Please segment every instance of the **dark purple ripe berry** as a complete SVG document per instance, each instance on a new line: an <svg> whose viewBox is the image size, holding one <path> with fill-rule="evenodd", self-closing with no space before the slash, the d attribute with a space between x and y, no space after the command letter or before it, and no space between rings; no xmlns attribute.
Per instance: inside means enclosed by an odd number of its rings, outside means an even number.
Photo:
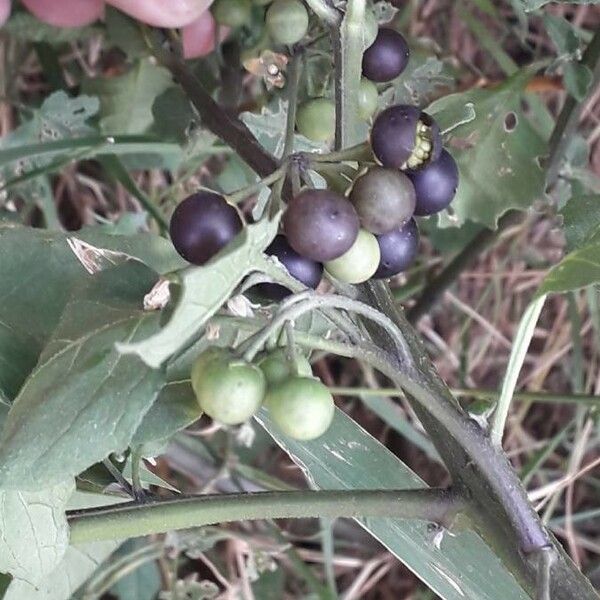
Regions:
<svg viewBox="0 0 600 600"><path fill-rule="evenodd" d="M455 195L458 186L459 176L457 165L453 158L447 151L443 150L438 160L430 163L421 169L408 174L415 188L417 200L415 214L421 216L434 214L446 208L451 202Z"/></svg>
<svg viewBox="0 0 600 600"><path fill-rule="evenodd" d="M405 225L390 232L376 237L379 245L381 257L379 266L373 277L379 279L391 277L407 269L412 263L416 257L419 244L419 233L417 225L414 219L410 219Z"/></svg>
<svg viewBox="0 0 600 600"><path fill-rule="evenodd" d="M405 105L394 105L380 113L374 121L371 131L371 147L376 157L384 167L415 170L438 158L442 149L442 143L440 129L436 122L428 115L415 106Z"/></svg>
<svg viewBox="0 0 600 600"><path fill-rule="evenodd" d="M274 256L280 261L290 274L293 277L308 287L315 289L318 285L321 279L323 271L323 265L320 263L300 255L290 246L285 236L280 234L276 236L270 245L265 251L265 255ZM265 297L274 300L280 300L291 294L287 288L280 284L268 283L256 285L256 291Z"/></svg>
<svg viewBox="0 0 600 600"><path fill-rule="evenodd" d="M363 53L362 69L363 75L368 79L375 82L387 82L395 78L403 72L408 63L410 54L407 42L402 35L393 29L384 27L379 29L376 39L370 47Z"/></svg>
<svg viewBox="0 0 600 600"><path fill-rule="evenodd" d="M223 196L210 192L202 191L188 197L179 204L173 213L170 223L170 234L173 245L179 254L191 264L202 265L212 258L238 234L243 226L242 220L235 207L227 203Z"/></svg>
<svg viewBox="0 0 600 600"><path fill-rule="evenodd" d="M349 197L357 212L364 228L375 234L384 234L404 224L412 217L415 207L415 190L409 178L403 173L397 170L374 166L356 179L354 183Z"/></svg>
<svg viewBox="0 0 600 600"><path fill-rule="evenodd" d="M344 254L353 244L357 237L359 229L359 218L352 204L342 196L332 191L320 189L306 189L301 192L289 202L288 206L283 218L284 230L288 241L292 248L301 255L319 262L330 261Z"/></svg>

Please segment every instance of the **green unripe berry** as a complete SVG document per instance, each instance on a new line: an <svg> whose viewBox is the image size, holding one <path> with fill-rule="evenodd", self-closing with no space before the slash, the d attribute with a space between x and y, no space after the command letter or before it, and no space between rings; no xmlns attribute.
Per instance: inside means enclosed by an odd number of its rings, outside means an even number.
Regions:
<svg viewBox="0 0 600 600"><path fill-rule="evenodd" d="M308 31L309 18L307 10L299 0L275 0L268 8L265 19L266 26L274 42L281 44L295 44L303 38Z"/></svg>
<svg viewBox="0 0 600 600"><path fill-rule="evenodd" d="M380 259L380 252L378 243L374 235L364 229L360 229L356 240L347 252L338 258L324 264L326 271L341 282L352 284L357 284L368 280L376 271L379 265Z"/></svg>
<svg viewBox="0 0 600 600"><path fill-rule="evenodd" d="M315 98L303 103L298 109L296 117L296 123L298 132L313 141L323 142L332 140L335 134L335 105L332 101L325 98Z"/></svg>
<svg viewBox="0 0 600 600"><path fill-rule="evenodd" d="M335 407L333 399L327 387L317 379L306 377L293 377L270 389L265 400L265 404L274 423L281 429L283 433L297 440L311 440L320 437L330 426L334 416Z"/></svg>
<svg viewBox="0 0 600 600"><path fill-rule="evenodd" d="M268 386L273 386L278 384L295 375L294 367L287 358L286 349L280 348L268 354L257 363L265 375ZM312 377L312 369L310 364L306 357L298 352L296 352L296 365L298 370L297 375L308 377Z"/></svg>
<svg viewBox="0 0 600 600"><path fill-rule="evenodd" d="M211 10L216 22L220 25L235 28L242 26L249 21L252 7L250 0L215 0L212 6Z"/></svg>
<svg viewBox="0 0 600 600"><path fill-rule="evenodd" d="M257 412L264 398L266 390L266 382L263 372L256 366L237 358L226 352L219 355L215 352L211 352L209 356L201 355L192 370L192 385L201 409L208 415L218 422L228 425L237 425L245 422Z"/></svg>
<svg viewBox="0 0 600 600"><path fill-rule="evenodd" d="M379 97L377 88L375 84L369 80L363 77L360 82L358 93L358 108L359 116L364 120L368 120L375 112L377 110Z"/></svg>

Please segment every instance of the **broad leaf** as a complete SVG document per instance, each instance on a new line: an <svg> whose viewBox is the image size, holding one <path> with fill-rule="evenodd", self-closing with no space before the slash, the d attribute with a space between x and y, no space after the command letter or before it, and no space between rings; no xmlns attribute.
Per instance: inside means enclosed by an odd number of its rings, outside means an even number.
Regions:
<svg viewBox="0 0 600 600"><path fill-rule="evenodd" d="M560 211L564 220L564 231L568 249L573 250L582 246L586 241L596 230L600 228L600 195L593 195L589 196L572 196Z"/></svg>
<svg viewBox="0 0 600 600"><path fill-rule="evenodd" d="M186 346L201 329L208 319L223 305L240 281L263 261L263 252L277 232L278 219L271 221L265 220L246 227L233 243L204 266L190 268L182 272L180 278L181 288L175 308L169 322L157 333L151 337L140 342L118 345L122 353L133 353L139 356L145 363L154 368L158 368L173 354Z"/></svg>
<svg viewBox="0 0 600 600"><path fill-rule="evenodd" d="M58 322L73 287L92 278L68 243L69 239L82 239L97 247L124 253L145 262L161 273L180 268L183 262L167 240L148 234L138 234L130 236L109 235L93 229L87 230L70 235L17 226L3 225L0 229L0 280L3 284L0 306L0 397L10 401L15 397L25 378L34 367L41 351ZM90 249L90 256L95 253Z"/></svg>
<svg viewBox="0 0 600 600"><path fill-rule="evenodd" d="M566 256L560 263L550 270L536 293L540 296L544 294L564 292L579 289L594 284L600 283L600 230L596 230L586 243Z"/></svg>
<svg viewBox="0 0 600 600"><path fill-rule="evenodd" d="M447 147L459 165L460 181L456 196L451 206L452 216L440 220L447 225L460 225L467 220L478 222L495 229L498 218L512 208L528 209L537 198L542 197L544 189L544 176L538 160L545 154L546 145L528 121L521 107L521 96L529 73L519 73L492 90L478 89L447 96L433 103L428 110L439 122L443 131L456 123L456 115L471 106L476 118L457 126L448 134Z"/></svg>
<svg viewBox="0 0 600 600"><path fill-rule="evenodd" d="M145 313L140 309L142 296L154 285L156 274L133 260L122 265L100 273L85 288L74 290L73 299L65 308L61 322L35 370L27 380L9 412L0 442L0 485L5 488L36 489L75 475L114 452L125 450L144 415L150 408L163 384L162 373L147 368L136 357L121 355L114 347L116 342L130 341L150 335L157 327L157 315Z"/></svg>
<svg viewBox="0 0 600 600"><path fill-rule="evenodd" d="M519 0L527 12L535 10L553 1L554 0ZM600 0L562 0L558 3L563 4L592 4L592 5L600 3Z"/></svg>
<svg viewBox="0 0 600 600"><path fill-rule="evenodd" d="M125 134L145 133L153 123L152 106L156 97L167 89L172 83L171 76L167 70L152 63L148 60L139 60L129 72L122 76L102 79L97 78L86 83L85 90L99 97L101 105L101 126L104 133Z"/></svg>
<svg viewBox="0 0 600 600"><path fill-rule="evenodd" d="M418 521L370 518L357 521L444 600L497 600L501 598L524 600L529 598L494 554L477 535L470 531L446 533L437 541L426 523ZM425 487L423 481L382 445L342 412L338 410L331 428L319 440L298 442L282 435L262 411L258 419L279 444L302 469L311 485L320 489L403 489Z"/></svg>
<svg viewBox="0 0 600 600"><path fill-rule="evenodd" d="M28 585L35 586L54 570L61 561L68 545L68 529L65 513L65 508L75 484L70 480L40 491L28 492L13 490L0 491L0 572L9 573L16 579Z"/></svg>

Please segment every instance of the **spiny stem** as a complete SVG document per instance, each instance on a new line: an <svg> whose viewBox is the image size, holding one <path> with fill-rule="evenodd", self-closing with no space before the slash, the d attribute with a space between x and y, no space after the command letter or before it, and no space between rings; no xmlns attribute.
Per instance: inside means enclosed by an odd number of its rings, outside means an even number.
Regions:
<svg viewBox="0 0 600 600"><path fill-rule="evenodd" d="M405 490L318 490L229 494L217 494L183 497L140 504L128 503L69 512L70 543L76 544L107 540L125 539L175 530L238 521L264 519L293 518L344 517L348 518L379 517L417 519L446 524L459 512L465 510L464 502L450 490L425 488Z"/></svg>

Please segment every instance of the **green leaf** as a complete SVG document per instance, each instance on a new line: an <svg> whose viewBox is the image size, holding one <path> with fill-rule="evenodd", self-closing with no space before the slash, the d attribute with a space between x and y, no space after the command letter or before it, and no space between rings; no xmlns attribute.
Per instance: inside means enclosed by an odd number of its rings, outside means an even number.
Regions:
<svg viewBox="0 0 600 600"><path fill-rule="evenodd" d="M39 355L59 320L73 287L92 278L69 244L67 240L83 240L98 248L121 252L145 262L159 273L164 273L181 267L184 263L167 240L150 234L137 234L129 236L110 235L93 228L79 232L73 236L13 225L0 225L0 280L3 284L0 306L0 396L10 401L15 397L26 377L36 364ZM93 248L82 247L85 258L102 265L102 255ZM115 257L111 255L110 260L114 261Z"/></svg>
<svg viewBox="0 0 600 600"><path fill-rule="evenodd" d="M544 189L544 177L538 161L545 153L546 145L528 121L521 107L521 93L530 73L521 72L509 79L503 84L491 90L477 89L447 96L433 103L428 110L439 122L443 131L456 124L456 114L472 105L476 118L460 124L452 129L447 138L448 149L457 161L460 173L460 182L456 196L451 206L452 217L441 217L439 221L447 226L460 225L469 220L481 223L491 228L496 227L498 218L512 208L528 209L537 198L542 197Z"/></svg>
<svg viewBox="0 0 600 600"><path fill-rule="evenodd" d="M156 330L158 316L140 311L141 298L153 286L156 274L139 262L129 261L119 266L99 273L83 287L73 290L73 298L65 308L62 318L37 367L24 384L8 415L0 443L0 485L6 488L37 489L75 475L114 452L125 450L145 414L150 408L163 384L163 373L148 369L136 357L121 355L114 347L115 343L135 340L138 336L146 337Z"/></svg>
<svg viewBox="0 0 600 600"><path fill-rule="evenodd" d="M152 107L152 112L154 120L154 125L153 130L161 140L173 140L183 144L187 139L186 131L194 116L190 102L179 86L171 86L155 98Z"/></svg>
<svg viewBox="0 0 600 600"><path fill-rule="evenodd" d="M204 266L187 268L180 275L181 289L172 316L166 325L157 333L151 337L140 342L118 345L120 352L137 354L149 367L157 368L176 352L185 346L229 297L242 278L258 268L263 259L263 252L277 232L278 218L272 221L264 220L256 224L245 227L242 233L226 248Z"/></svg>
<svg viewBox="0 0 600 600"><path fill-rule="evenodd" d="M7 23L3 25L2 31L19 40L30 42L47 42L53 44L59 44L85 40L97 35L101 32L101 28L97 26L75 27L55 27L40 20L24 10L13 14Z"/></svg>
<svg viewBox="0 0 600 600"><path fill-rule="evenodd" d="M497 600L501 598L524 600L529 598L496 556L476 534L470 531L444 533L437 542L426 523L418 521L370 518L356 520L444 600ZM282 435L268 419L265 410L260 413L259 420L279 444L302 469L311 485L319 489L403 489L424 487L424 483L409 468L341 411L337 409L334 422L328 431L319 440L298 442Z"/></svg>
<svg viewBox="0 0 600 600"><path fill-rule="evenodd" d="M131 573L120 579L110 590L111 594L122 600L154 600L161 588L161 581L160 572L156 560L144 562ZM131 568L131 564L135 558L135 554L139 554L139 550L143 549L145 544L143 540L131 540L125 544L117 551L112 559L116 560L125 558L127 554L132 554L130 564L123 564L123 569Z"/></svg>
<svg viewBox="0 0 600 600"><path fill-rule="evenodd" d="M282 98L278 98L267 106L263 107L260 114L249 112L244 112L240 114L240 118L247 126L265 149L277 157L280 157L283 153L287 114L287 104ZM294 151L308 151L319 152L325 149L325 145L316 143L301 135L297 134L294 137Z"/></svg>
<svg viewBox="0 0 600 600"><path fill-rule="evenodd" d="M525 10L525 11L529 12L537 9L555 0L520 0ZM600 0L562 0L558 3L563 4L587 4L594 5L600 3Z"/></svg>
<svg viewBox="0 0 600 600"><path fill-rule="evenodd" d="M99 96L101 105L101 127L103 132L111 134L138 134L145 133L153 123L152 106L156 97L172 85L171 75L167 70L152 63L148 60L139 60L129 72L121 76L101 79L97 78L86 82L84 88L86 92Z"/></svg>
<svg viewBox="0 0 600 600"><path fill-rule="evenodd" d="M564 220L564 230L568 249L573 250L582 246L585 242L600 226L600 195L593 195L589 196L572 196L560 211Z"/></svg>
<svg viewBox="0 0 600 600"><path fill-rule="evenodd" d="M584 245L569 254L547 274L537 292L539 296L550 293L557 293L575 290L594 284L600 283L600 230L596 229L596 231Z"/></svg>
<svg viewBox="0 0 600 600"><path fill-rule="evenodd" d="M167 440L178 431L185 428L200 417L201 413L189 380L178 382L171 382L166 384L161 391L157 399L140 424L133 437L131 444L133 446L159 442Z"/></svg>
<svg viewBox="0 0 600 600"><path fill-rule="evenodd" d="M74 488L73 480L62 482L52 487L33 492L14 490L0 490L0 572L10 573L16 579L34 587L54 570L61 561L68 545L68 529L65 513L65 507Z"/></svg>

